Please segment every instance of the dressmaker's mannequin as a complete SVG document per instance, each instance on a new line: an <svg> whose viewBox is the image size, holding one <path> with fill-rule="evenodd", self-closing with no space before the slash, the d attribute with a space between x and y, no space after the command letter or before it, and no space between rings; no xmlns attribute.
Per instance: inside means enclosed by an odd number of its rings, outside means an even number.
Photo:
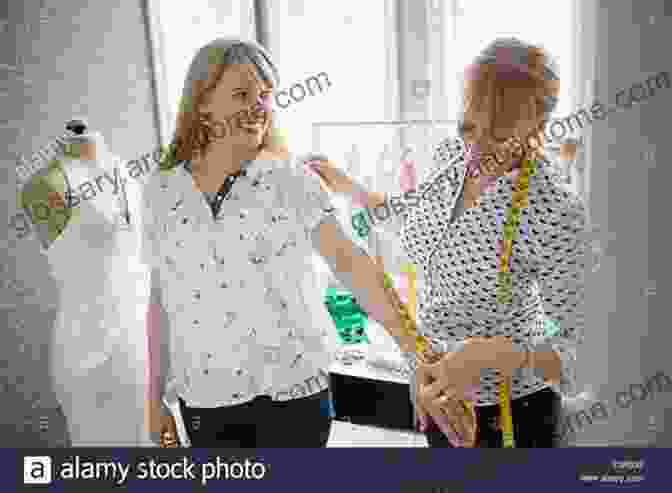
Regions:
<svg viewBox="0 0 672 493"><path fill-rule="evenodd" d="M33 215L33 219L53 276L59 282L60 304L51 343L50 368L56 394L66 416L73 446L136 446L139 442L139 434L142 424L142 368L137 357L143 350L133 338L133 333L142 334L141 324L137 331L133 327L135 301L133 297L135 282L128 274L134 273L132 263L134 236L126 195L118 162L107 152L99 135L85 133L85 126L81 125L62 160L52 163L38 179L32 181L34 191L29 196L36 201L39 191L45 192L49 213L46 221Z"/></svg>

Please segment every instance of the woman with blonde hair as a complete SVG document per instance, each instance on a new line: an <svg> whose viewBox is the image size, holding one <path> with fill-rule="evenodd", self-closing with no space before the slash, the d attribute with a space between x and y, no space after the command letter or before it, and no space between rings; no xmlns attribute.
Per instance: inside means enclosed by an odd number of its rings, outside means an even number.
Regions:
<svg viewBox="0 0 672 493"><path fill-rule="evenodd" d="M440 143L435 154L436 168L419 187L412 204L407 195L384 226L395 228L408 255L424 273L425 289L419 293L418 324L420 332L444 350L445 356L434 365L418 361L415 390L417 415L431 447L470 446L470 420L459 401L474 399L477 425L475 444L480 447L558 447L561 394L575 392L574 368L577 345L582 341L584 300L584 271L587 260L586 217L583 203L560 182L543 151L543 139L538 136L556 105L559 88L558 67L543 49L513 38L502 38L491 42L465 71L464 102L459 139ZM333 191L347 194L372 208L388 205L392 197L366 190L328 162L322 163L318 170ZM505 428L508 408L512 415L511 430ZM450 424L440 425L444 417Z"/></svg>
<svg viewBox="0 0 672 493"><path fill-rule="evenodd" d="M388 298L378 269L365 252L359 250L341 229L334 210L316 175L306 172L304 162L273 141L273 110L269 102L278 82L278 73L268 52L256 42L219 38L198 51L188 71L173 145L156 173L148 179L143 195L143 255L151 270L151 298L148 313L149 373L148 418L151 432L174 436L178 427L181 444L202 447L325 447L333 415L329 387L329 370L336 335L317 282L312 255L316 250L369 312L379 314L378 319L409 349L397 327L403 327L399 315ZM163 407L162 401L174 406L171 412Z"/></svg>

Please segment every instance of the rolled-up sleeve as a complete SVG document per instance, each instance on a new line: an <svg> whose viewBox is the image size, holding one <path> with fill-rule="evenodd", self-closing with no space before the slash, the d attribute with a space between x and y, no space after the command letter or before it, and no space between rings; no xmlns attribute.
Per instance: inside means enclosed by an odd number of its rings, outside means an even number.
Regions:
<svg viewBox="0 0 672 493"><path fill-rule="evenodd" d="M548 177L544 177L540 192L532 205L530 221L532 226L535 266L542 304L547 318L545 335L535 342L536 349L551 348L558 354L562 366L561 379L556 387L562 394L571 395L578 393L576 373L577 348L583 342L585 321L585 282L590 256L590 244L587 232L587 220L585 206L579 197Z"/></svg>

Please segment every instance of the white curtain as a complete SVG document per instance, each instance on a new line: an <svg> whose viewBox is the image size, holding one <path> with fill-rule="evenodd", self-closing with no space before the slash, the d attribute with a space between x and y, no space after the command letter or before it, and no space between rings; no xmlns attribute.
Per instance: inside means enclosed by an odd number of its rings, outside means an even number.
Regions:
<svg viewBox="0 0 672 493"><path fill-rule="evenodd" d="M149 10L151 30L153 42L153 53L163 145L168 144L167 140L174 130L175 119L187 70L196 51L209 42L220 37L238 36L244 39L255 39L255 29L253 0L190 0L187 4L163 0L149 0Z"/></svg>
<svg viewBox="0 0 672 493"><path fill-rule="evenodd" d="M557 115L567 115L585 103L586 87L580 76L587 66L584 61L591 51L583 49L590 32L583 20L594 1L560 0L551 5L531 0L512 0L504 3L492 0L382 0L323 2L300 0L277 0L266 4L270 30L270 49L280 69L282 81L279 90L293 90L294 99L284 96L285 108L276 107L280 126L287 132L291 150L298 152L309 151L313 145L312 124L318 122L353 122L408 119L430 119L455 120L458 108L461 69L482 47L496 36L511 35L542 44L559 58L562 78L561 97ZM232 35L253 38L255 34L254 0L225 1L191 0L188 10L171 2L150 0L151 14L155 23L155 62L164 133L169 135L172 131L181 88L191 58L200 46L219 36ZM380 153L390 153L386 147L413 144L414 136L395 135L390 142L389 131L368 127L366 153L375 153L362 164L368 174L377 176L376 164ZM332 128L319 131L320 150L329 154L343 154L352 150L352 141ZM428 85L426 98L418 97L424 83ZM319 90L315 89L315 77L322 81ZM426 141L424 132L419 138Z"/></svg>
<svg viewBox="0 0 672 493"><path fill-rule="evenodd" d="M513 0L503 3L492 0L419 0L411 3L400 0L382 0L327 2L309 2L305 0L281 0L269 2L270 48L280 68L283 80L281 89L306 84L306 79L320 73L327 74L331 86L278 110L280 123L287 131L291 149L299 152L314 148L331 156L342 156L360 153L362 171L373 177L375 185L386 186L390 182L382 176L389 172L376 166L381 162L398 160L405 146L410 144L423 149L433 137L443 138L443 131L434 136L426 131L412 133L362 125L345 130L343 126L319 126L311 137L311 125L320 122L360 122L423 119L453 120L457 117L461 70L477 52L496 36L515 36L543 45L559 58L562 78L560 103L555 115L565 116L576 110L582 102L582 92L577 90L577 73L581 52L577 22L581 17L583 3L575 0L561 0L551 6L531 0Z"/></svg>
<svg viewBox="0 0 672 493"><path fill-rule="evenodd" d="M282 79L280 90L287 90L296 85L306 86L306 79L321 73L327 74L331 86L324 84L322 91L316 91L302 99L298 96L284 108L278 108L280 126L286 128L290 147L295 153L311 150L311 124L317 121L348 121L379 120L396 117L393 113L394 98L390 91L389 57L393 33L386 20L386 12L391 2L387 0L344 0L336 2L297 0L269 1L270 49L279 67ZM295 94L300 95L300 90L296 89Z"/></svg>
<svg viewBox="0 0 672 493"><path fill-rule="evenodd" d="M437 56L442 56L446 74L446 81L449 86L447 106L455 112L459 85L459 73L484 46L495 38L502 36L514 36L529 42L541 44L558 58L561 71L561 93L557 113L564 116L575 108L574 89L575 58L573 51L576 32L574 21L574 0L560 0L551 4L534 0L512 0L505 2L489 0L442 0L431 4L442 4L444 12L443 30L447 33L443 54L437 51Z"/></svg>

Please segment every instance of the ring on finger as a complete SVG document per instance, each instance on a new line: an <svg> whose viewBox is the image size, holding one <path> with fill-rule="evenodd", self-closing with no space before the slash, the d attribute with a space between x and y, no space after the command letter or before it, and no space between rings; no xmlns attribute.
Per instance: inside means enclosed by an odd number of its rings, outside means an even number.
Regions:
<svg viewBox="0 0 672 493"><path fill-rule="evenodd" d="M439 402L442 404L446 404L453 399L449 396L445 394L442 394L439 398Z"/></svg>

